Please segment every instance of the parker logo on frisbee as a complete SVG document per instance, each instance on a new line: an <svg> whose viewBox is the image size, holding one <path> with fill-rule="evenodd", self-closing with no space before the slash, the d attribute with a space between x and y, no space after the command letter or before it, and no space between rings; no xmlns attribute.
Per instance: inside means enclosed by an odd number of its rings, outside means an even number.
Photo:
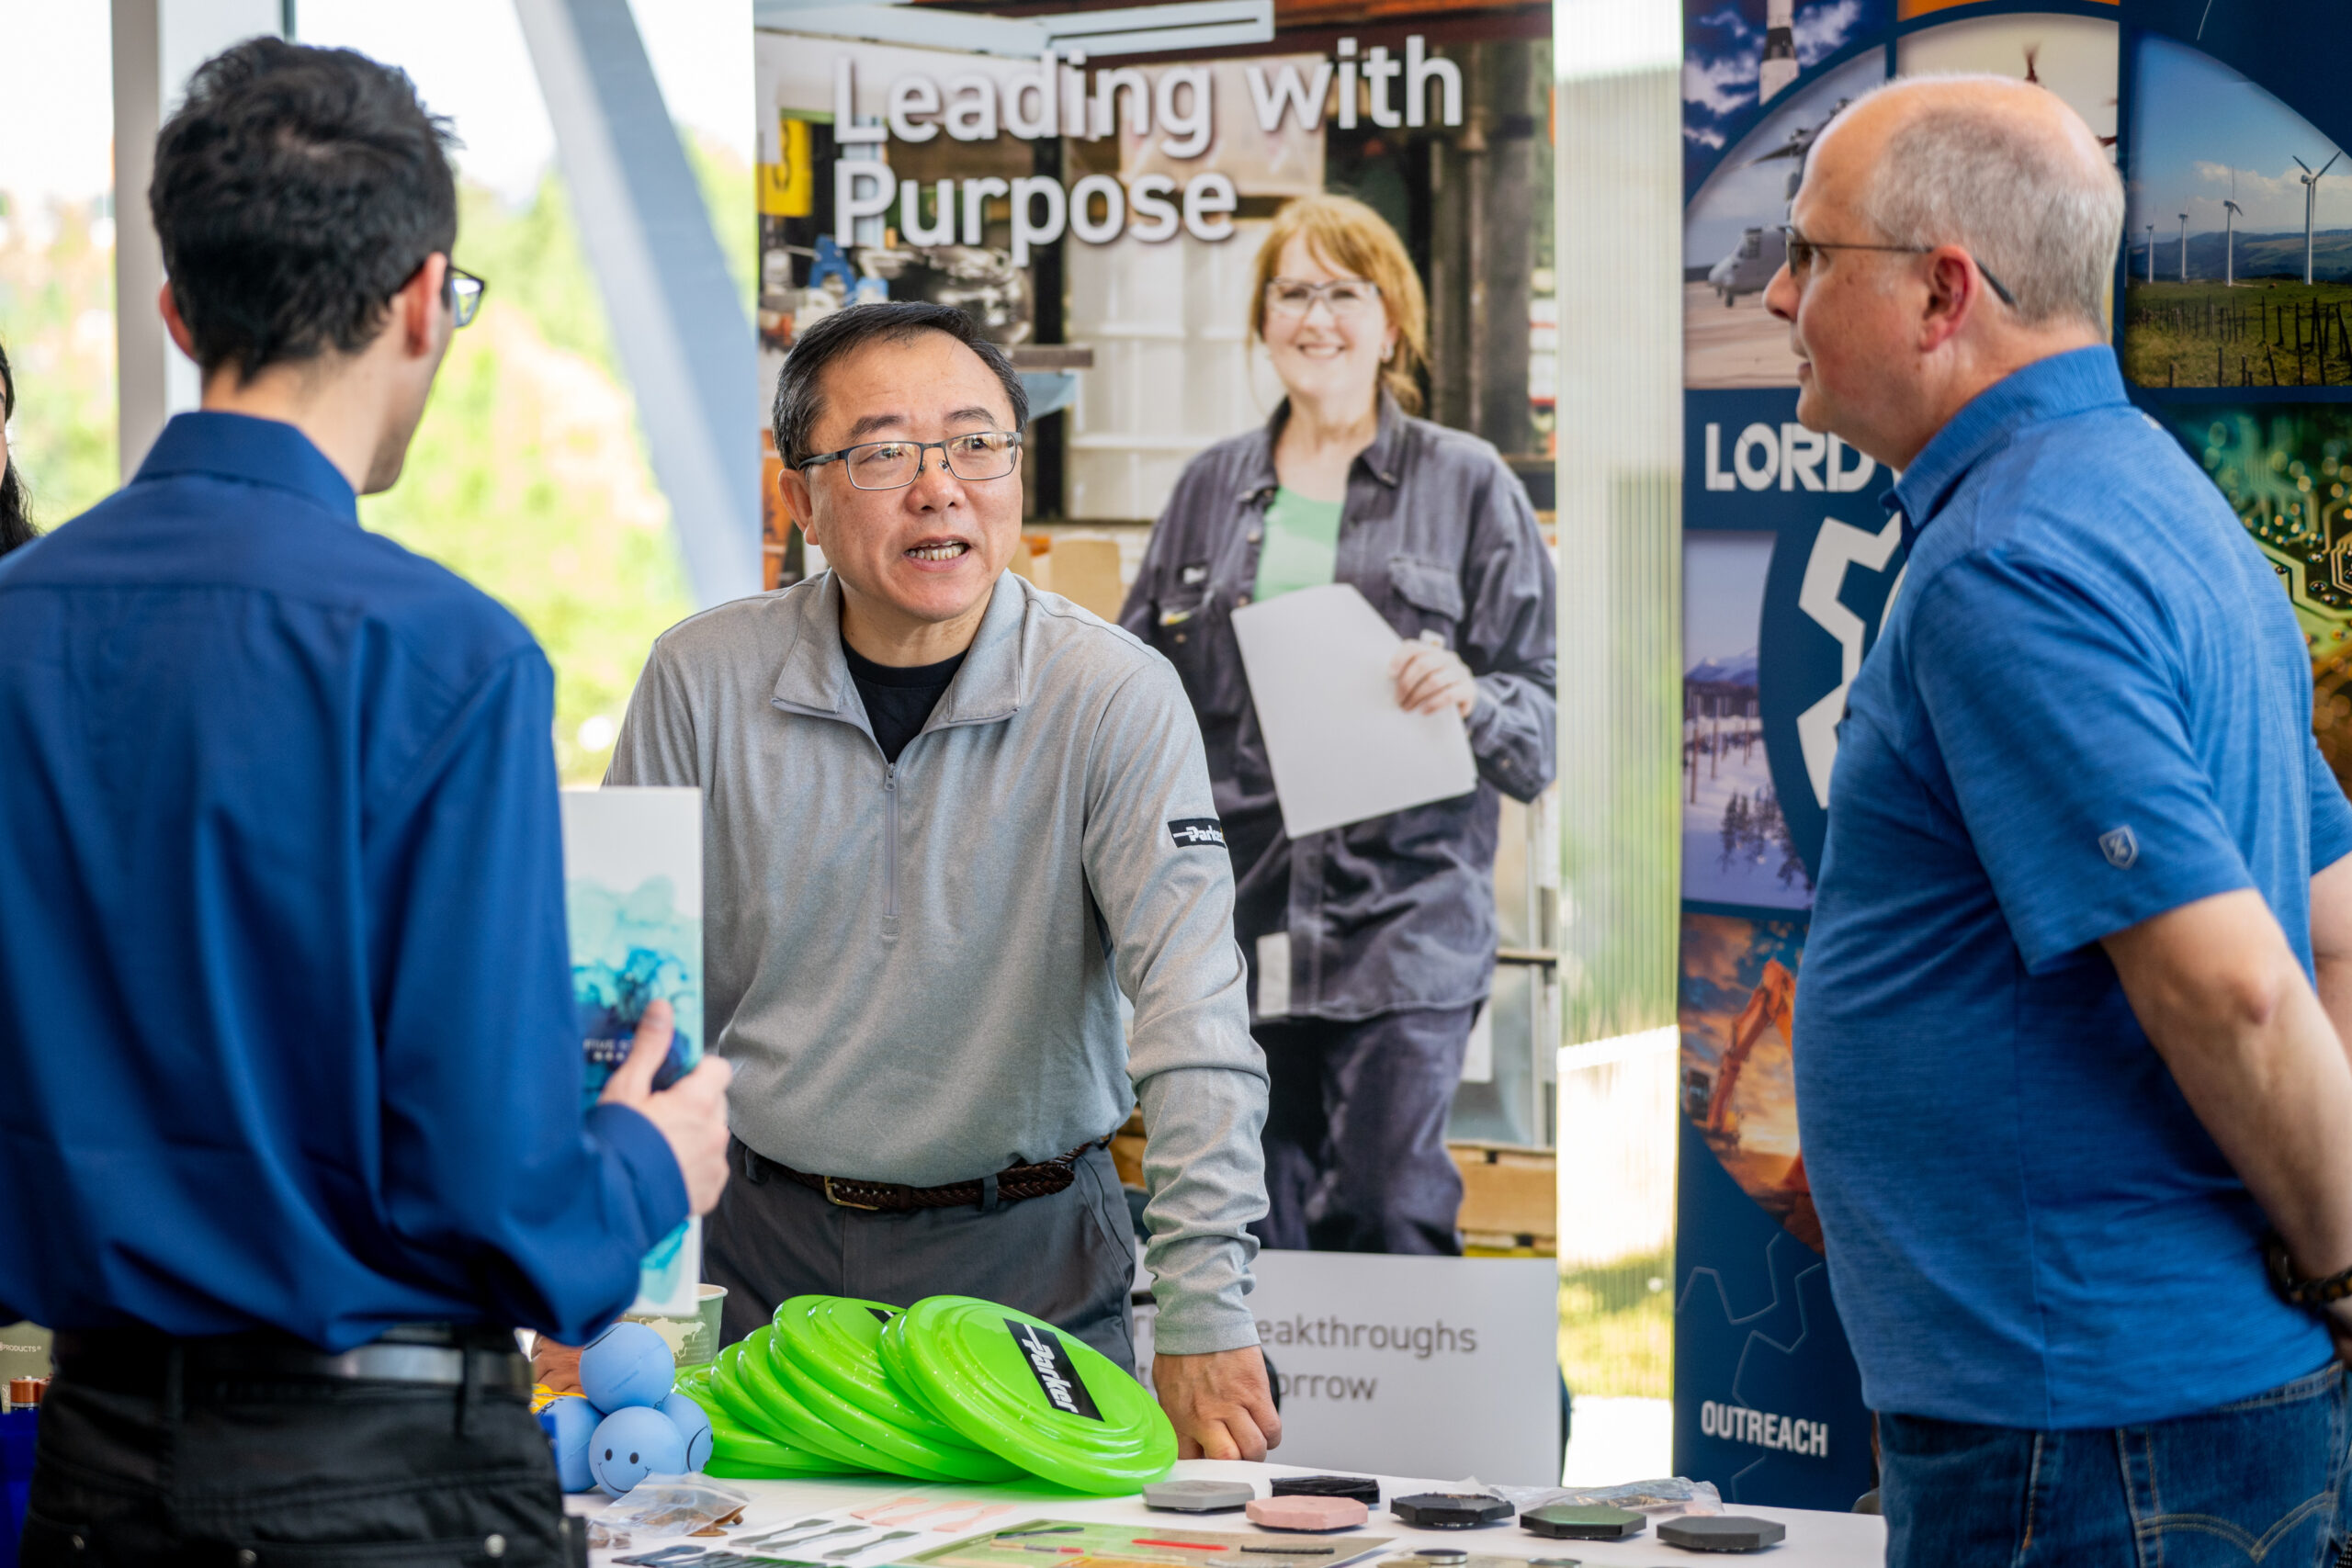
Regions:
<svg viewBox="0 0 2352 1568"><path fill-rule="evenodd" d="M1065 1413L1101 1422L1102 1418L1090 1392L1080 1379L1057 1331L1007 1317L1004 1324L1028 1360L1032 1371L1051 1406Z"/></svg>
<svg viewBox="0 0 2352 1568"><path fill-rule="evenodd" d="M946 1422L971 1447L1004 1458L1058 1485L1094 1495L1126 1495L1164 1475L1177 1458L1175 1433L1150 1392L1102 1354L1027 1314L974 1298L944 1296L922 1300L893 1322L877 1338L881 1364L913 1405Z"/></svg>

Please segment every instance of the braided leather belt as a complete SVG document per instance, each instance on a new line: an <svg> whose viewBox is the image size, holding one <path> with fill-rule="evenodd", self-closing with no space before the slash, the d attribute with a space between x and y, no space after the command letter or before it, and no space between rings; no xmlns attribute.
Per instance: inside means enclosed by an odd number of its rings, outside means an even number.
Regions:
<svg viewBox="0 0 2352 1568"><path fill-rule="evenodd" d="M763 1157L761 1163L772 1171L820 1194L835 1206L865 1212L903 1213L919 1210L981 1205L992 1182L999 1204L1059 1193L1074 1182L1076 1161L1108 1140L1095 1140L1046 1162L1009 1167L993 1177L923 1188L897 1183L830 1177L802 1172Z"/></svg>

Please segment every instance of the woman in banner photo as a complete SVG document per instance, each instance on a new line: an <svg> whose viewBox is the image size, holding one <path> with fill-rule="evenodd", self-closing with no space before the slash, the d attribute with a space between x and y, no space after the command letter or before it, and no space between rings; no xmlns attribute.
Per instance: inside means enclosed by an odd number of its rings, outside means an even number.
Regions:
<svg viewBox="0 0 2352 1568"><path fill-rule="evenodd" d="M1456 1255L1462 1186L1443 1138L1473 1021L1489 989L1498 943L1493 883L1500 791L1532 802L1554 776L1555 568L1521 484L1487 441L1418 418L1427 314L1423 288L1403 243L1382 218L1357 200L1323 194L1284 207L1257 255L1250 321L1287 393L1265 425L1205 450L1179 477L1120 619L1177 666L1199 719L1237 886L1237 933L1253 968L1253 1031L1267 1054L1272 1093L1264 1139L1271 1210L1255 1233L1275 1247ZM1257 600L1333 582L1352 585L1405 640L1392 667L1397 703L1415 711L1461 713L1481 779L1472 793L1295 840L1288 839L1229 615Z"/></svg>

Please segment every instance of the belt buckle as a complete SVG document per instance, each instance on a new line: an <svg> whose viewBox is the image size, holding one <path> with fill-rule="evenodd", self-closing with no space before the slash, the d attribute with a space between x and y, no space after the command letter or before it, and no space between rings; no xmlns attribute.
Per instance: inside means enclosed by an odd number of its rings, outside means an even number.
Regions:
<svg viewBox="0 0 2352 1568"><path fill-rule="evenodd" d="M883 1212L880 1204L854 1202L840 1196L835 1191L835 1179L826 1176L821 1178L823 1195L831 1204L843 1208L865 1212Z"/></svg>

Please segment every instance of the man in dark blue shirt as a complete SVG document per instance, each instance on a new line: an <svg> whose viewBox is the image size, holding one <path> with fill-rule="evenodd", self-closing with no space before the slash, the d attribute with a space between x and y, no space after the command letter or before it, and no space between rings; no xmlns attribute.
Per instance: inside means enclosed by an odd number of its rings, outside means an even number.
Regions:
<svg viewBox="0 0 2352 1568"><path fill-rule="evenodd" d="M327 1562L402 1540L447 1561L579 1562L511 1330L521 1325L579 1340L629 1303L642 1252L715 1198L724 1179L724 1063L651 1093L657 1049L640 1049L584 1121L563 908L548 662L517 621L460 580L358 527L354 495L393 483L451 331L470 316L481 286L449 267L457 210L443 135L401 74L354 55L254 39L207 64L159 140L151 200L171 280L160 304L175 340L204 369L204 412L174 419L123 491L0 564L0 1322L23 1315L58 1329L58 1378L44 1408L25 1562Z"/></svg>
<svg viewBox="0 0 2352 1568"><path fill-rule="evenodd" d="M2347 1407L2326 1298L2352 1280L2352 1073L2340 1035L2352 1019L2352 813L2312 740L2310 656L2274 571L2194 464L2126 400L2102 320L2125 204L2111 159L2070 108L2037 85L1970 77L1895 84L1856 104L1816 141L1792 216L1788 263L1767 293L1804 360L1798 415L1904 472L1893 494L1912 548L1881 633L1852 683L1830 786L1827 844L1795 1006L1794 1066L1805 1156L1837 1297L1881 1430L1891 1565L2334 1560L2342 1543Z"/></svg>

